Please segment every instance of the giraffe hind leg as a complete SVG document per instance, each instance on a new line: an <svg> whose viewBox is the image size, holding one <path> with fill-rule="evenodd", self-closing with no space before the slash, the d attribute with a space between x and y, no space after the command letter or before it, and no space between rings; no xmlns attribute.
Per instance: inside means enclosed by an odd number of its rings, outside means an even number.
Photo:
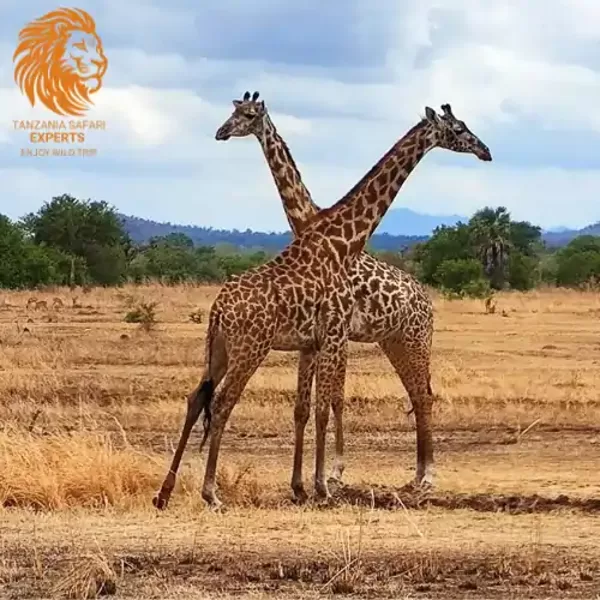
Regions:
<svg viewBox="0 0 600 600"><path fill-rule="evenodd" d="M153 499L153 504L157 509L162 510L166 508L175 485L178 469L191 432L200 415L205 411L205 419L210 420L210 404L212 400L214 391L214 383L212 379L203 379L194 391L188 396L186 417L179 441L168 472L157 495Z"/></svg>
<svg viewBox="0 0 600 600"><path fill-rule="evenodd" d="M205 417L205 439L207 435L211 417L211 402L213 398L214 391L224 377L227 367L227 356L223 341L218 335L212 342L209 364L199 384L188 397L186 416L175 453L167 474L164 479L158 494L153 498L153 504L157 509L162 510L166 508L175 485L177 473L191 432L199 417L204 411Z"/></svg>
<svg viewBox="0 0 600 600"><path fill-rule="evenodd" d="M379 344L399 376L408 394L412 406L410 412L414 412L416 424L416 437L417 453L415 483L419 486L433 486L435 471L434 467L432 425L432 413L433 397L430 379L430 344L426 338L414 340L409 344L401 338L389 338Z"/></svg>
<svg viewBox="0 0 600 600"><path fill-rule="evenodd" d="M202 490L202 497L212 509L218 509L223 505L216 495L216 482L217 464L223 432L233 409L239 400L244 389L252 376L266 357L270 349L270 344L255 345L251 352L244 351L242 346L238 352L230 354L230 365L224 378L220 389L215 395L212 405L212 417L209 430L210 438L209 450L205 468L205 475Z"/></svg>

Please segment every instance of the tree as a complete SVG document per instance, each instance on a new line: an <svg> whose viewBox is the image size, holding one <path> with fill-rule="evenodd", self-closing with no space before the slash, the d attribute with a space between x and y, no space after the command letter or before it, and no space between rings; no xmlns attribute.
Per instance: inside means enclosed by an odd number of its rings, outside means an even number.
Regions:
<svg viewBox="0 0 600 600"><path fill-rule="evenodd" d="M10 221L8 217L0 214L0 255L2 259L0 263L0 287L9 288L29 288L44 285L65 283L67 257L58 250L38 245L27 239L21 226Z"/></svg>
<svg viewBox="0 0 600 600"><path fill-rule="evenodd" d="M453 227L447 226L440 226L435 229L431 238L427 242L418 244L413 248L412 257L416 264L416 271L419 278L426 283L432 285L437 285L436 274L439 267L445 260L454 259L467 259L475 257L471 246L470 233L468 226L460 222Z"/></svg>
<svg viewBox="0 0 600 600"><path fill-rule="evenodd" d="M509 256L508 261L508 268L507 281L510 288L523 291L532 289L541 281L541 267L539 259L535 256L530 256L519 251L512 251Z"/></svg>
<svg viewBox="0 0 600 600"><path fill-rule="evenodd" d="M23 253L24 240L22 231L19 227L15 226L8 217L4 215L0 215L0 255L2 259L0 262L0 287L11 288L19 287L22 283Z"/></svg>
<svg viewBox="0 0 600 600"><path fill-rule="evenodd" d="M600 237L591 235L583 235L575 238L566 246L557 252L556 259L556 280L559 285L572 286L580 285L592 281L596 281L600 280Z"/></svg>
<svg viewBox="0 0 600 600"><path fill-rule="evenodd" d="M473 243L477 256L481 260L485 273L489 277L492 287L499 289L503 287L507 272L508 256L511 246L511 224L510 215L505 207L496 208L486 207L475 213L469 222L469 228L471 232Z"/></svg>
<svg viewBox="0 0 600 600"><path fill-rule="evenodd" d="M541 228L526 221L511 221L509 236L511 247L515 250L526 256L534 257L542 250L541 241Z"/></svg>
<svg viewBox="0 0 600 600"><path fill-rule="evenodd" d="M71 257L71 276L76 275L75 265L78 257L84 260L91 280L102 285L116 284L124 279L127 259L131 248L131 241L125 232L121 221L114 209L103 201L81 201L67 194L63 194L44 204L36 214L31 213L22 219L23 226L35 244L48 246L59 250Z"/></svg>
<svg viewBox="0 0 600 600"><path fill-rule="evenodd" d="M471 258L465 259L449 259L442 262L436 270L435 279L445 293L451 293L451 295L481 297L485 296L489 291L489 283L485 278L482 265L477 259Z"/></svg>
<svg viewBox="0 0 600 600"><path fill-rule="evenodd" d="M152 237L149 241L149 246L166 246L170 247L190 249L194 247L194 242L190 237L182 233L171 233L165 236L158 236Z"/></svg>

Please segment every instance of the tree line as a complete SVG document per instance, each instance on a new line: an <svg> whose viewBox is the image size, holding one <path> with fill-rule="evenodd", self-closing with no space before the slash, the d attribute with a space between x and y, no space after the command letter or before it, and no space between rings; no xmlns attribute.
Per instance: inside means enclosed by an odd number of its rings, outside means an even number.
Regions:
<svg viewBox="0 0 600 600"><path fill-rule="evenodd" d="M65 193L47 202L35 213L30 213L15 222L0 214L0 287L12 289L33 288L52 285L109 286L132 282L159 281L166 284L189 282L221 283L231 276L263 263L277 252L272 249L243 250L230 245L198 245L182 232L154 237L143 243L134 243L117 211L103 201L79 200ZM600 236L580 235L560 249L548 248L543 241L540 228L526 221L514 221L505 207L486 207L476 213L465 223L435 228L431 237L408 248L368 252L413 274L424 283L439 288L449 296L483 296L500 289L530 290L542 284L575 287L600 283Z"/></svg>

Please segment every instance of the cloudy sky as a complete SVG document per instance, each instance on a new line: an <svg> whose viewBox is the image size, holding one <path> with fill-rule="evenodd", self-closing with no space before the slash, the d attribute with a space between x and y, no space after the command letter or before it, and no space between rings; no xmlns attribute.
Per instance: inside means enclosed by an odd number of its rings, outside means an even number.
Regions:
<svg viewBox="0 0 600 600"><path fill-rule="evenodd" d="M80 0L76 5L89 11L95 19L110 65L90 118L105 119L109 130L91 138L100 155L88 159L19 157L25 135L12 131L12 119L53 118L44 108L31 109L13 81L12 55L20 26L62 4L44 0L0 0L0 211L14 218L38 207L53 196L68 192L81 198L104 199L122 211L152 219L225 228L280 230L288 228L269 172L256 139L214 141L215 131L232 111L231 101L247 89L260 91L280 132L286 138L317 203L326 207L341 197L406 130L416 123L427 104L437 109L446 101L491 148L495 162L483 163L471 156L436 150L427 156L408 181L394 203L427 214L469 214L486 204L507 206L515 216L546 226L581 227L600 218L600 4L597 0L350 0L327 2L320 0L208 0Z"/></svg>

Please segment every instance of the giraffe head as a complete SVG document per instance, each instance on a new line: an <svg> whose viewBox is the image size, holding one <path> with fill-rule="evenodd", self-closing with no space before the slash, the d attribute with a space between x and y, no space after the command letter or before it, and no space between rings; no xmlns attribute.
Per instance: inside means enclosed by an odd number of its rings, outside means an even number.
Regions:
<svg viewBox="0 0 600 600"><path fill-rule="evenodd" d="M481 160L486 161L491 161L492 157L489 148L473 133L469 129L465 123L454 116L450 104L445 104L441 106L444 115L439 115L430 107L425 107L425 120L431 125L434 138L435 146L462 153L471 153Z"/></svg>
<svg viewBox="0 0 600 600"><path fill-rule="evenodd" d="M225 141L232 137L245 137L253 134L260 137L264 130L265 118L267 111L263 100L258 102L259 92L255 91L251 97L250 92L246 91L242 100L233 100L234 110L231 115L216 132L215 139L221 141Z"/></svg>

